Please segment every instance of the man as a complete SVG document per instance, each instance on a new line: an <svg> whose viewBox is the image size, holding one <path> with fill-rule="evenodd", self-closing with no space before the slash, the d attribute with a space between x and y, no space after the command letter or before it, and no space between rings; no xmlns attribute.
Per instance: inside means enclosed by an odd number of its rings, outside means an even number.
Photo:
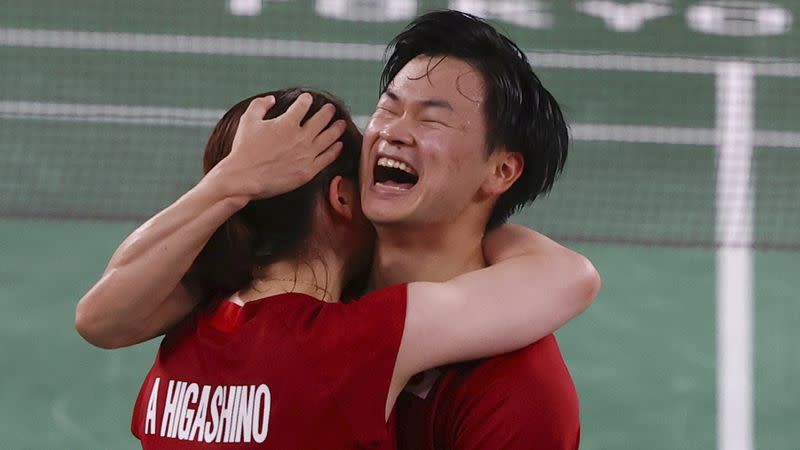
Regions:
<svg viewBox="0 0 800 450"><path fill-rule="evenodd" d="M567 156L568 132L557 102L538 80L521 50L487 23L471 15L453 11L439 11L420 16L392 41L393 50L382 73L382 95L366 131L362 157L362 202L365 214L376 227L378 237L371 282L375 288L410 281L440 281L486 266L480 246L483 232L505 221L515 211L550 189ZM398 401L397 425L400 447L410 449L576 449L579 444L580 429L577 393L553 335L527 348L504 356L444 368L437 374L424 374Z"/></svg>

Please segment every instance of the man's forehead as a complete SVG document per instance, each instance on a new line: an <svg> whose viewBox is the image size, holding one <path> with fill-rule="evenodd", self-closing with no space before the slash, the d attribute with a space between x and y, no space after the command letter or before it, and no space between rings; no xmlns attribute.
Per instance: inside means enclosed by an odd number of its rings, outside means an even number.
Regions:
<svg viewBox="0 0 800 450"><path fill-rule="evenodd" d="M395 94L401 95L407 90L417 91L421 90L434 91L440 96L449 97L462 97L472 103L481 103L484 96L484 84L482 74L466 61L450 56L436 56L420 55L408 62L400 71L389 84L388 88Z"/></svg>

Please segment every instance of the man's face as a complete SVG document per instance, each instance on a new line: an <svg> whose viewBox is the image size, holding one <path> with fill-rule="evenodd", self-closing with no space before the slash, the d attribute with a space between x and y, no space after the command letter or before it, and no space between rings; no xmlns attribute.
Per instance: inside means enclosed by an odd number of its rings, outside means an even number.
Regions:
<svg viewBox="0 0 800 450"><path fill-rule="evenodd" d="M481 75L466 62L452 57L419 56L408 63L397 75L379 100L376 110L365 132L361 163L361 196L364 213L374 224L419 224L452 221L475 199L482 182L490 170L485 148L486 126L483 113L484 85Z"/></svg>

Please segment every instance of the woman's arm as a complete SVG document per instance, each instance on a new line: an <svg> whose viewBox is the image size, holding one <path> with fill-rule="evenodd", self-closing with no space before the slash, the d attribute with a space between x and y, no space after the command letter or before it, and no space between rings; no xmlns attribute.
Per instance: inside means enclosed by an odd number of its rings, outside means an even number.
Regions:
<svg viewBox="0 0 800 450"><path fill-rule="evenodd" d="M551 333L588 307L600 289L600 276L587 258L560 245L535 231L516 225L505 225L485 237L484 249L489 267L465 274L443 283L418 282L408 284L408 302L404 333L397 358L393 387L402 386L410 376L423 370L448 363L500 354L521 348Z"/></svg>
<svg viewBox="0 0 800 450"><path fill-rule="evenodd" d="M81 298L76 309L76 330L89 342L102 348L115 348L135 344L161 334L190 312L200 297L181 281L199 252L217 228L247 203L247 197L226 194L218 186L222 180L216 176L207 176L196 186L167 208L143 224L124 240L112 257L99 281Z"/></svg>
<svg viewBox="0 0 800 450"><path fill-rule="evenodd" d="M283 115L271 120L263 120L264 114L275 102L271 97L255 99L241 118L231 152L194 187L174 203L143 224L125 239L113 255L101 278L80 300L76 309L75 328L89 342L102 348L114 348L132 345L162 334L190 312L198 301L198 294L182 281L194 260L217 228L252 199L278 195L302 185L336 158L342 145L336 141L344 130L344 123L339 121L326 128L335 110L330 104L322 108L301 127L299 123L310 107L312 96L304 93ZM265 150L264 142L270 142L269 148Z"/></svg>

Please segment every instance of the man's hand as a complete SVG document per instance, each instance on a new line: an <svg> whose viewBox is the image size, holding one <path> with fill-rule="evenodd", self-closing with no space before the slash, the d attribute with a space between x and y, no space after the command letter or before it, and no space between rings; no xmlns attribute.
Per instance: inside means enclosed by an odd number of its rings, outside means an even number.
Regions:
<svg viewBox="0 0 800 450"><path fill-rule="evenodd" d="M273 96L254 99L240 119L230 154L221 161L208 175L223 179L227 191L234 195L245 196L248 200L276 196L293 190L305 184L325 167L335 160L344 145L338 140L347 127L345 121L339 120L329 124L336 111L334 105L326 104L301 126L300 122L307 113L313 101L312 94L303 93L283 114L273 119L263 120L264 115L276 103Z"/></svg>

